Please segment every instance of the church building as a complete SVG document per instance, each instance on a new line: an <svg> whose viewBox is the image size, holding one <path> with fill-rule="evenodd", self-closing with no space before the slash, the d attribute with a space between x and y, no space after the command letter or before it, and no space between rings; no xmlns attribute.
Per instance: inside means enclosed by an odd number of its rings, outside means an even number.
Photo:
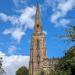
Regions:
<svg viewBox="0 0 75 75"><path fill-rule="evenodd" d="M46 51L45 38L45 34L43 33L41 21L40 16L40 10L38 2L37 5L35 19L34 31L32 35L31 44L30 53L30 57L29 70L29 75L37 75L39 72L44 71L46 72L50 70L51 68L53 70L54 69L54 65L58 63L58 59L48 59L46 53L47 55Z"/></svg>

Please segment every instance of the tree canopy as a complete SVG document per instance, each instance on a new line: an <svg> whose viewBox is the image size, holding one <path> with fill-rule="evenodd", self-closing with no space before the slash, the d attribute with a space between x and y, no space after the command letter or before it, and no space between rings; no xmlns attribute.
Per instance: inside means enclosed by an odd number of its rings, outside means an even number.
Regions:
<svg viewBox="0 0 75 75"><path fill-rule="evenodd" d="M16 75L28 75L28 69L25 67L23 66L16 71Z"/></svg>
<svg viewBox="0 0 75 75"><path fill-rule="evenodd" d="M66 38L66 40L73 42L75 42L75 26L69 25L67 29L65 29L65 33L67 34L64 35L60 37L62 38Z"/></svg>
<svg viewBox="0 0 75 75"><path fill-rule="evenodd" d="M65 54L65 56L61 59L59 63L56 67L57 75L62 75L60 74L65 75L75 75L75 46L71 47Z"/></svg>

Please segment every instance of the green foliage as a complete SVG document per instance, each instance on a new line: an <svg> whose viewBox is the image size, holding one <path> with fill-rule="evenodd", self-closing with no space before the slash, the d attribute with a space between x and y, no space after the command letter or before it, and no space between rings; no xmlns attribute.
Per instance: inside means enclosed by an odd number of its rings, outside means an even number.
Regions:
<svg viewBox="0 0 75 75"><path fill-rule="evenodd" d="M36 74L37 75L45 75L44 72L45 71L41 71Z"/></svg>
<svg viewBox="0 0 75 75"><path fill-rule="evenodd" d="M6 74L2 66L2 57L0 57L0 75L5 75Z"/></svg>
<svg viewBox="0 0 75 75"><path fill-rule="evenodd" d="M19 68L16 72L16 75L28 75L28 69L27 68L23 66L24 67Z"/></svg>
<svg viewBox="0 0 75 75"><path fill-rule="evenodd" d="M71 48L65 53L65 56L61 59L59 63L56 67L56 75L72 75L73 71L75 71L75 46Z"/></svg>
<svg viewBox="0 0 75 75"><path fill-rule="evenodd" d="M63 36L68 39L70 41L75 42L75 26L69 26L69 28L65 30L66 34L66 35Z"/></svg>
<svg viewBox="0 0 75 75"><path fill-rule="evenodd" d="M48 74L46 75L56 75L55 71L54 70L50 70Z"/></svg>
<svg viewBox="0 0 75 75"><path fill-rule="evenodd" d="M56 75L75 75L75 46L72 47L68 50L67 51L65 54L66 55L62 58L61 59L56 67ZM75 26L69 26L69 28L65 30L66 34L61 38L67 38L68 42L69 41L75 42Z"/></svg>

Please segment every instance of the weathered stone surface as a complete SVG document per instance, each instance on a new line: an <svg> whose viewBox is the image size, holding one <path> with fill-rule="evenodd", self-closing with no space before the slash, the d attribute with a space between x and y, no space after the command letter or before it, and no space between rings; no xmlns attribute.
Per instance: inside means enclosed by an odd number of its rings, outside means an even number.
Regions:
<svg viewBox="0 0 75 75"><path fill-rule="evenodd" d="M47 72L48 74L50 70L54 70L54 67L58 62L60 60L56 59L49 59L46 57L46 53L45 40L45 36L42 30L42 28L40 18L40 12L39 5L37 5L36 14L35 22L33 35L32 36L31 45L30 54L30 58L29 71L29 75L36 75L36 74L41 72L42 71L46 72L45 73L45 75L47 75Z"/></svg>

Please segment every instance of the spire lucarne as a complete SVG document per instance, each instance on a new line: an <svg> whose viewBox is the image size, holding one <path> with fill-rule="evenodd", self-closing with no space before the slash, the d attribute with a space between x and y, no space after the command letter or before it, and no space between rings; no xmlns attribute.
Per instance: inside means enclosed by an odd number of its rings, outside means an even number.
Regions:
<svg viewBox="0 0 75 75"><path fill-rule="evenodd" d="M37 73L41 71L43 63L43 61L46 57L46 53L45 42L45 36L43 32L42 31L41 21L40 17L40 13L39 4L37 3L36 13L35 17L35 21L34 30L31 41L31 46L30 53L30 57L29 70L29 75L37 75Z"/></svg>

